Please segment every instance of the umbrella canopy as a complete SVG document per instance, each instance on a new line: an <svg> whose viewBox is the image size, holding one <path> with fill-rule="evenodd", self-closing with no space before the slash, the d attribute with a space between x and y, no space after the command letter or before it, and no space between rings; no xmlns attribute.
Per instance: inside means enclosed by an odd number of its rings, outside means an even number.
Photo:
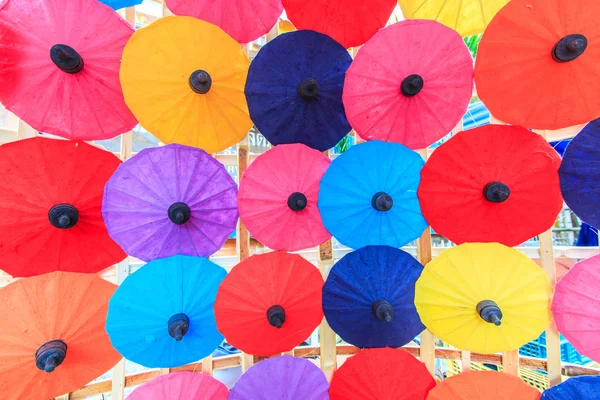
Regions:
<svg viewBox="0 0 600 400"><path fill-rule="evenodd" d="M372 141L354 146L334 160L322 179L319 194L319 207L326 229L343 244L354 249L370 245L387 245L398 248L418 238L427 227L427 223L421 214L417 193L420 180L420 172L424 162L418 154L399 144Z"/></svg>
<svg viewBox="0 0 600 400"><path fill-rule="evenodd" d="M558 171L561 162L560 155L539 135L517 126L487 125L474 129L461 132L435 150L423 168L418 192L423 214L434 230L457 244L465 242L499 242L508 246L516 246L552 227L563 206Z"/></svg>
<svg viewBox="0 0 600 400"><path fill-rule="evenodd" d="M108 139L130 130L138 123L125 104L119 80L119 69L123 49L134 30L110 8L95 0L69 0L68 5L62 0L4 0L0 6L0 87L0 103L38 131L49 133L71 139L93 140Z"/></svg>
<svg viewBox="0 0 600 400"><path fill-rule="evenodd" d="M600 80L594 78L600 74L600 27L596 17L600 12L600 2L593 0L573 0L566 6L563 0L511 0L491 21L479 45L475 73L478 95L495 117L507 123L540 129L559 129L587 122L600 116Z"/></svg>
<svg viewBox="0 0 600 400"><path fill-rule="evenodd" d="M246 169L241 179L238 200L240 217L253 237L269 248L277 250L296 251L317 246L329 239L331 235L324 227L318 207L318 195L320 180L330 164L329 157L302 144L278 145L261 155Z"/></svg>
<svg viewBox="0 0 600 400"><path fill-rule="evenodd" d="M349 122L359 135L366 140L375 139L400 143L412 149L425 148L448 134L462 118L466 111L473 92L473 61L468 48L456 32L434 21L411 21L407 20L392 25L380 31L366 44L362 47L348 71L344 84L343 101Z"/></svg>
<svg viewBox="0 0 600 400"><path fill-rule="evenodd" d="M127 398L127 400L171 400L175 399L186 400L227 400L229 392L225 385L211 376L202 373L186 372L180 372L164 375L156 378L134 390Z"/></svg>
<svg viewBox="0 0 600 400"><path fill-rule="evenodd" d="M381 0L377 1L361 0L282 0L287 16L296 28L301 29L313 30L330 36L345 48L360 46L366 42L380 29L386 25L396 5L396 0Z"/></svg>
<svg viewBox="0 0 600 400"><path fill-rule="evenodd" d="M426 400L538 400L540 397L540 393L536 388L526 384L519 378L506 373L502 373L494 371L468 371L446 378L430 392Z"/></svg>
<svg viewBox="0 0 600 400"><path fill-rule="evenodd" d="M250 62L237 42L216 26L193 17L164 17L137 31L124 49L120 76L126 103L145 128L165 143L177 143L202 148L211 154L227 149L241 140L252 127L243 91Z"/></svg>
<svg viewBox="0 0 600 400"><path fill-rule="evenodd" d="M415 304L421 320L429 330L442 340L460 349L487 354L515 350L538 337L550 324L550 306L552 286L546 273L525 255L516 250L497 243L467 243L446 250L425 266L424 271L416 284Z"/></svg>
<svg viewBox="0 0 600 400"><path fill-rule="evenodd" d="M304 359L287 356L282 356L264 360L249 369L240 377L231 390L229 400L270 400L275 399L298 400L329 400L328 390L329 385L323 372L312 362Z"/></svg>
<svg viewBox="0 0 600 400"><path fill-rule="evenodd" d="M346 119L342 98L342 91L345 73L352 61L350 55L343 47L326 35L311 31L296 31L280 35L263 47L254 59L249 70L245 91L251 118L258 129L273 145L296 143L302 143L321 152L334 146L352 129Z"/></svg>
<svg viewBox="0 0 600 400"><path fill-rule="evenodd" d="M1 305L0 310L0 391L4 400L46 400L76 390L111 369L121 358L111 345L104 328L108 301L117 287L93 274L54 272L49 274L16 281L0 290Z"/></svg>
<svg viewBox="0 0 600 400"><path fill-rule="evenodd" d="M583 376L579 377L571 378L558 385L545 390L542 394L540 400L600 400L600 376Z"/></svg>
<svg viewBox="0 0 600 400"><path fill-rule="evenodd" d="M459 2L455 2L443 0L398 0L399 4L405 19L433 19L455 30L463 37L477 34L483 32L493 17L509 0L463 0Z"/></svg>
<svg viewBox="0 0 600 400"><path fill-rule="evenodd" d="M400 347L408 343L425 329L419 318L414 303L415 284L423 269L422 265L409 254L401 250L386 246L368 246L344 256L332 269L323 288L323 310L328 323L343 340L358 347Z"/></svg>
<svg viewBox="0 0 600 400"><path fill-rule="evenodd" d="M246 0L242 1L230 0L203 0L199 1L177 0L166 0L166 4L174 14L194 17L217 25L233 38L240 43L247 43L257 39L266 34L277 23L283 11L281 0Z"/></svg>
<svg viewBox="0 0 600 400"><path fill-rule="evenodd" d="M117 10L128 7L131 7L142 4L143 0L98 0L107 5L115 10Z"/></svg>
<svg viewBox="0 0 600 400"><path fill-rule="evenodd" d="M557 283L552 304L553 316L559 330L580 353L596 361L600 360L600 346L597 339L600 332L600 299L597 294L600 290L600 254L579 262Z"/></svg>
<svg viewBox="0 0 600 400"><path fill-rule="evenodd" d="M121 165L106 184L102 212L110 235L128 254L147 261L179 254L194 256L207 257L219 250L236 227L238 217L237 204L237 186L223 165L202 150L180 145L168 145L160 147L145 149Z"/></svg>
<svg viewBox="0 0 600 400"><path fill-rule="evenodd" d="M227 271L206 259L179 255L153 261L147 264L124 281L110 300L106 328L114 348L129 360L150 368L172 368L199 360L211 354L223 341L223 336L217 331L213 308L218 287Z"/></svg>
<svg viewBox="0 0 600 400"><path fill-rule="evenodd" d="M425 400L429 391L435 386L435 381L424 365L409 353L407 351L387 348L379 349L366 349L347 359L338 370L334 373L329 392L331 400Z"/></svg>
<svg viewBox="0 0 600 400"><path fill-rule="evenodd" d="M595 227L600 226L600 209L594 205L598 204L600 193L596 187L600 174L600 120L595 120L587 124L584 128L567 146L559 171L561 191L566 203L573 212L583 220Z"/></svg>
<svg viewBox="0 0 600 400"><path fill-rule="evenodd" d="M228 275L220 286L214 308L218 329L225 337L228 343L249 354L267 356L291 350L309 337L323 319L323 314L321 306L323 279L318 269L300 256L281 252L274 252L260 255L255 255L237 265Z"/></svg>
<svg viewBox="0 0 600 400"><path fill-rule="evenodd" d="M101 214L102 194L105 183L120 164L120 160L112 154L82 142L35 138L5 144L0 147L0 198L0 268L15 277L26 277L59 270L65 271L95 273L124 259L126 255L109 236Z"/></svg>

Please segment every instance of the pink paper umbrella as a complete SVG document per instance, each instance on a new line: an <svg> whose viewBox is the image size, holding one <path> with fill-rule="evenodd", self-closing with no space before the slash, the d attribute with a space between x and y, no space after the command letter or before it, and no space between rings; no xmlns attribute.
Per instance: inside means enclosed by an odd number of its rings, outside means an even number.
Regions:
<svg viewBox="0 0 600 400"><path fill-rule="evenodd" d="M186 372L172 373L158 377L139 387L128 396L126 400L171 400L175 399L182 400L227 400L228 396L228 391L226 386L211 376L200 373Z"/></svg>
<svg viewBox="0 0 600 400"><path fill-rule="evenodd" d="M241 180L238 198L240 217L253 236L268 247L276 250L295 251L317 246L332 237L324 227L317 204L320 181L330 164L330 159L325 155L302 144L277 145L258 157L245 172Z"/></svg>
<svg viewBox="0 0 600 400"><path fill-rule="evenodd" d="M109 7L95 0L5 0L0 3L0 103L37 130L71 139L94 140L111 138L132 129L138 123L125 104L119 78L120 61L123 49L134 29Z"/></svg>
<svg viewBox="0 0 600 400"><path fill-rule="evenodd" d="M588 259L576 263L557 284L552 305L552 310L559 332L568 339L581 354L600 363L600 343L598 339L600 332L600 284L600 254Z"/></svg>
<svg viewBox="0 0 600 400"><path fill-rule="evenodd" d="M434 21L406 20L382 29L362 47L346 74L343 95L343 101L348 121L360 136L366 140L379 140L400 143L412 149L425 148L449 133L465 113L472 94L473 84L473 61L469 51L458 33Z"/></svg>
<svg viewBox="0 0 600 400"><path fill-rule="evenodd" d="M167 7L176 15L190 16L207 21L218 26L240 43L247 43L257 39L268 32L276 24L283 11L283 3L279 0L166 0Z"/></svg>

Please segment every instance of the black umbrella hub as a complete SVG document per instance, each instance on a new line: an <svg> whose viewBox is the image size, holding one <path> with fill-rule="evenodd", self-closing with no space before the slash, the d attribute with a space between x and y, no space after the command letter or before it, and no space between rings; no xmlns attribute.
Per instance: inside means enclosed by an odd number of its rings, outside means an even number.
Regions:
<svg viewBox="0 0 600 400"><path fill-rule="evenodd" d="M177 341L181 341L188 331L189 329L189 317L183 313L179 313L174 315L169 319L168 324L168 331L169 335Z"/></svg>
<svg viewBox="0 0 600 400"><path fill-rule="evenodd" d="M74 227L77 223L79 219L79 213L77 209L73 205L62 203L54 206L49 210L48 215L49 220L51 224L55 227L59 229L68 229Z"/></svg>
<svg viewBox="0 0 600 400"><path fill-rule="evenodd" d="M300 97L305 100L310 100L314 99L318 96L319 90L319 85L316 79L312 78L305 78L299 85L297 89Z"/></svg>
<svg viewBox="0 0 600 400"><path fill-rule="evenodd" d="M382 298L377 300L373 303L372 308L374 314L377 319L381 321L390 322L392 321L394 315L394 311L392 305L385 299Z"/></svg>
<svg viewBox="0 0 600 400"><path fill-rule="evenodd" d="M168 210L168 216L171 221L175 224L182 225L189 221L191 217L191 211L188 205L182 202L178 202L171 205Z"/></svg>
<svg viewBox="0 0 600 400"><path fill-rule="evenodd" d="M556 43L552 50L552 56L555 61L561 63L573 61L584 53L588 45L588 40L584 35L578 34L572 34L564 37Z"/></svg>
<svg viewBox="0 0 600 400"><path fill-rule="evenodd" d="M64 72L71 74L75 74L81 71L84 67L84 63L83 59L79 53L74 49L68 45L60 44L55 44L50 50L50 57L56 66Z"/></svg>
<svg viewBox="0 0 600 400"><path fill-rule="evenodd" d="M286 318L285 311L283 307L279 305L274 305L269 308L266 313L267 319L270 325L278 329L282 328L284 322Z"/></svg>
<svg viewBox="0 0 600 400"><path fill-rule="evenodd" d="M205 94L209 92L212 86L212 79L209 73L203 70L196 70L190 75L189 80L189 84L191 89L196 93L201 94Z"/></svg>
<svg viewBox="0 0 600 400"><path fill-rule="evenodd" d="M307 206L308 202L307 203L307 198L303 193L297 192L293 192L288 198L287 203L289 208L294 211L300 211L304 210Z"/></svg>
<svg viewBox="0 0 600 400"><path fill-rule="evenodd" d="M378 192L372 197L371 204L374 209L381 212L386 212L391 210L393 206L393 198L388 194L384 192Z"/></svg>
<svg viewBox="0 0 600 400"><path fill-rule="evenodd" d="M412 97L418 95L423 88L424 84L424 80L420 75L416 74L412 74L407 77L402 81L401 86L401 92L404 96L408 97Z"/></svg>
<svg viewBox="0 0 600 400"><path fill-rule="evenodd" d="M45 343L39 347L35 354L36 366L39 369L45 372L49 373L53 372L56 368L62 364L66 356L67 350L67 344L61 340L53 340Z"/></svg>
<svg viewBox="0 0 600 400"><path fill-rule="evenodd" d="M497 203L501 203L505 201L509 198L510 194L510 188L505 184L501 182L490 182L485 186L483 190L483 194L486 200L490 202Z"/></svg>
<svg viewBox="0 0 600 400"><path fill-rule="evenodd" d="M483 320L489 323L492 323L497 326L500 326L503 315L500 308L494 301L490 300L483 300L478 303L476 307L476 311Z"/></svg>

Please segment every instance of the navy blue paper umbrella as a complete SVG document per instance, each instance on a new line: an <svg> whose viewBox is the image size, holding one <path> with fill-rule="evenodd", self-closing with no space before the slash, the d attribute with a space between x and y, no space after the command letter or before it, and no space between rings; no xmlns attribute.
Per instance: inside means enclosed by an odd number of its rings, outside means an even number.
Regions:
<svg viewBox="0 0 600 400"><path fill-rule="evenodd" d="M263 47L251 64L246 83L245 91L251 118L258 129L273 145L281 144L302 143L317 150L324 151L336 145L351 129L346 117L342 101L342 91L346 72L352 61L351 57L344 47L326 35L311 31L296 31L280 35Z"/></svg>
<svg viewBox="0 0 600 400"><path fill-rule="evenodd" d="M386 246L369 246L348 254L334 265L323 288L323 310L327 321L332 328L343 340L360 348L385 347L400 347L408 343L426 328L421 322L414 304L415 284L423 269L422 265L411 255L401 250Z"/></svg>
<svg viewBox="0 0 600 400"><path fill-rule="evenodd" d="M126 279L111 298L109 304L106 328L113 347L127 359L150 368L173 368L199 360L211 354L223 342L223 337L217 330L213 307L219 285L226 275L226 271L207 259L178 255L172 257L155 260L147 264Z"/></svg>
<svg viewBox="0 0 600 400"><path fill-rule="evenodd" d="M579 377L571 378L560 384L544 391L540 399L541 400L600 400L600 376L585 376L583 377Z"/></svg>
<svg viewBox="0 0 600 400"><path fill-rule="evenodd" d="M124 8L142 4L143 0L101 0L99 1L107 5L115 10L118 10Z"/></svg>
<svg viewBox="0 0 600 400"><path fill-rule="evenodd" d="M565 201L571 210L582 220L595 227L600 226L600 187L598 183L600 179L600 118L587 124L579 134L571 141L567 147L559 170L561 191Z"/></svg>
<svg viewBox="0 0 600 400"><path fill-rule="evenodd" d="M418 238L427 227L427 223L421 213L417 192L420 181L420 172L424 164L423 159L415 152L400 144L375 141L371 141L354 146L333 161L321 180L318 205L325 227L341 243L351 248L356 249L369 245L386 245L398 248Z"/></svg>

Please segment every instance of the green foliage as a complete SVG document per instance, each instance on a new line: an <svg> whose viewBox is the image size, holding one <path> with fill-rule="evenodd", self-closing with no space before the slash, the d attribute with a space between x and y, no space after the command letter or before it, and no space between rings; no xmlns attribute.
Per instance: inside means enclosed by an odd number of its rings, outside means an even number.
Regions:
<svg viewBox="0 0 600 400"><path fill-rule="evenodd" d="M482 37L482 34L479 34L475 35L466 37L463 39L465 43L470 51L473 58L475 59L477 54L478 47Z"/></svg>
<svg viewBox="0 0 600 400"><path fill-rule="evenodd" d="M334 152L337 154L342 154L349 149L349 148L353 143L353 138L349 135L347 135L339 141L334 148Z"/></svg>

